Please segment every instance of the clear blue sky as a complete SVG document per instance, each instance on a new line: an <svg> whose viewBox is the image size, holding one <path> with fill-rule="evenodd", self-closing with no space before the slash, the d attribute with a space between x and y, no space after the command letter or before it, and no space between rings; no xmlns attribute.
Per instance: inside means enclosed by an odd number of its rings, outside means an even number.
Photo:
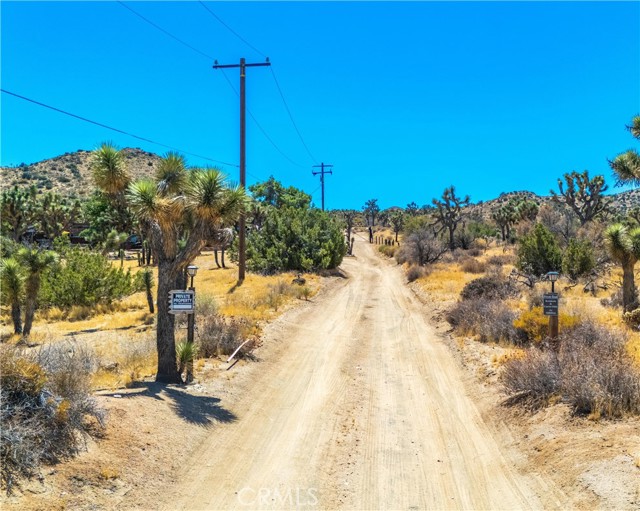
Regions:
<svg viewBox="0 0 640 511"><path fill-rule="evenodd" d="M248 118L247 165L249 184L273 174L278 180L314 193L315 204L320 204L319 179L311 175L311 165L323 161L334 165L334 174L327 177L327 208L360 208L368 198L378 198L381 207L429 202L451 183L474 201L490 199L505 191L526 189L545 195L564 172L587 169L612 181L607 159L635 145L625 126L640 109L640 3L377 2L209 2L209 9L269 58L294 117L315 161L307 154L288 117L268 68L250 68L247 80L247 105L274 142L298 167L281 155ZM198 154L233 163L238 163L238 98L219 71L213 71L211 61L149 25L117 2L1 2L2 88L136 134ZM162 154L165 149L99 128L1 94L1 165L28 163L79 149L92 149L102 141L112 140L122 147L138 147ZM129 2L131 8L220 63L265 60L226 29L197 2ZM227 75L237 88L238 72L230 69ZM222 166L229 175L237 178L237 168ZM206 163L195 157L187 157L192 166Z"/></svg>

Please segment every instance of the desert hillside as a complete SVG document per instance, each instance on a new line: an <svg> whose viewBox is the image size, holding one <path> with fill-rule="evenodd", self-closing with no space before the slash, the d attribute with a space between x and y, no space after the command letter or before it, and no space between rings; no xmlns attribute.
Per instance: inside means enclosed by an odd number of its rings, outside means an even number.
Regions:
<svg viewBox="0 0 640 511"><path fill-rule="evenodd" d="M89 195L94 188L89 166L91 151L79 150L75 152L68 153L52 158L29 164L22 163L15 167L0 167L0 177L3 187L26 186L36 185L40 189L53 190L64 196L68 196L72 198L81 198ZM153 175L160 157L155 154L147 152L137 148L125 148L123 151L125 155L128 167L134 179Z"/></svg>

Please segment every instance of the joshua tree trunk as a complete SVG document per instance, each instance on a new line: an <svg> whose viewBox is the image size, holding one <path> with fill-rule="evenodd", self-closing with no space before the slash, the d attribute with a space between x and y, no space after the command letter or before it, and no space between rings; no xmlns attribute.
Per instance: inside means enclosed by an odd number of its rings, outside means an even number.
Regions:
<svg viewBox="0 0 640 511"><path fill-rule="evenodd" d="M154 307L153 297L152 295L150 283L146 283L145 285L146 289L146 296L150 313L152 314L155 312Z"/></svg>
<svg viewBox="0 0 640 511"><path fill-rule="evenodd" d="M226 268L224 258L225 251L223 248L221 251L221 263L223 268Z"/></svg>
<svg viewBox="0 0 640 511"><path fill-rule="evenodd" d="M14 302L11 306L11 314L14 327L14 334L21 334L23 333L21 317L21 310L19 302Z"/></svg>
<svg viewBox="0 0 640 511"><path fill-rule="evenodd" d="M158 362L156 381L164 383L182 383L181 378L177 368L175 340L175 316L169 313L169 292L173 283L176 281L176 275L172 272L171 263L159 260L158 267L159 274L158 279L157 302L157 340Z"/></svg>
<svg viewBox="0 0 640 511"><path fill-rule="evenodd" d="M623 306L625 311L630 311L633 307L635 303L636 299L635 293L634 270L634 263L628 263L623 265Z"/></svg>
<svg viewBox="0 0 640 511"><path fill-rule="evenodd" d="M216 249L215 248L214 253L215 263L218 268L220 268L221 267L218 260L218 250Z"/></svg>
<svg viewBox="0 0 640 511"><path fill-rule="evenodd" d="M30 335L36 307L36 303L35 298L28 297L25 301L25 320L24 324L23 335L26 337Z"/></svg>

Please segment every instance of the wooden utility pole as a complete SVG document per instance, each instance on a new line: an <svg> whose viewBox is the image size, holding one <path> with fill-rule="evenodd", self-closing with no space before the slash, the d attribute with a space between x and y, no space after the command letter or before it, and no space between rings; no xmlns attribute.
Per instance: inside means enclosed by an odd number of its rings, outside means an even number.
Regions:
<svg viewBox="0 0 640 511"><path fill-rule="evenodd" d="M333 165L326 164L322 163L319 165L314 165L313 168L320 168L320 171L312 171L313 175L320 175L321 184L321 188L322 192L321 191L322 200L321 198L322 206L322 212L325 208L325 197L324 174L332 174L332 170L325 170L325 168L332 168Z"/></svg>
<svg viewBox="0 0 640 511"><path fill-rule="evenodd" d="M245 89L246 67L271 66L268 57L264 63L246 63L245 58L241 58L239 64L219 65L216 60L213 67L214 69L233 68L240 68L240 89L239 93L240 99L240 185L243 189L246 188L246 108ZM241 283L245 280L246 263L245 218L244 214L240 217L239 224L239 239L238 250L239 254L238 275L238 282Z"/></svg>

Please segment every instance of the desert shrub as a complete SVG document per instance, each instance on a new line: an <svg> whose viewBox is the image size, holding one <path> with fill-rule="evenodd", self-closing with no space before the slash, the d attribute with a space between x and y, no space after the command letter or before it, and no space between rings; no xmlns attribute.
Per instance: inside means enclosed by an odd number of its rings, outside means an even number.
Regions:
<svg viewBox="0 0 640 511"><path fill-rule="evenodd" d="M522 236L519 240L518 245L516 266L520 271L537 276L541 276L551 271L557 271L561 268L562 256L558 243L552 233L542 224L538 222L528 235Z"/></svg>
<svg viewBox="0 0 640 511"><path fill-rule="evenodd" d="M485 272L486 268L486 264L472 257L462 259L460 266L463 272L477 274Z"/></svg>
<svg viewBox="0 0 640 511"><path fill-rule="evenodd" d="M463 300L469 300L482 298L486 300L500 300L515 296L519 293L516 286L513 282L498 275L487 275L487 276L472 280L465 285L460 295Z"/></svg>
<svg viewBox="0 0 640 511"><path fill-rule="evenodd" d="M338 223L326 213L317 209L291 207L273 208L269 207L261 229L250 229L247 238L247 256L249 269L262 274L272 274L283 271L298 271L303 272L336 268L342 261L347 249L343 233ZM233 247L232 254L238 251Z"/></svg>
<svg viewBox="0 0 640 511"><path fill-rule="evenodd" d="M623 297L622 288L618 288L609 298L604 298L600 300L601 305L607 307L618 308L622 308L623 304Z"/></svg>
<svg viewBox="0 0 640 511"><path fill-rule="evenodd" d="M533 307L532 309L523 312L514 322L515 327L522 330L526 334L526 338L530 341L539 342L547 338L549 331L549 317L545 315L542 307ZM570 330L579 324L579 318L559 311L559 331L565 331Z"/></svg>
<svg viewBox="0 0 640 511"><path fill-rule="evenodd" d="M392 245L382 245L378 247L379 252L386 256L391 258L394 257L397 247L398 246Z"/></svg>
<svg viewBox="0 0 640 511"><path fill-rule="evenodd" d="M507 264L513 264L513 257L508 255L494 255L490 257L486 260L488 265L499 266L499 267L503 266Z"/></svg>
<svg viewBox="0 0 640 511"><path fill-rule="evenodd" d="M481 342L495 341L494 342L502 341L520 344L524 339L523 334L513 325L516 314L509 310L506 305L496 300L489 300L482 298L459 301L448 311L446 319L459 333L478 335Z"/></svg>
<svg viewBox="0 0 640 511"><path fill-rule="evenodd" d="M562 367L562 389L563 395L577 413L589 413L599 416L616 417L628 413L640 413L640 371L634 363L626 349L627 338L619 332L589 323L585 323L572 331L564 333L560 338L560 350L559 357Z"/></svg>
<svg viewBox="0 0 640 511"><path fill-rule="evenodd" d="M631 311L623 313L623 320L630 326L637 329L640 325L640 309L636 309Z"/></svg>
<svg viewBox="0 0 640 511"><path fill-rule="evenodd" d="M525 403L540 406L547 404L551 396L558 395L562 400L570 405L575 413L590 414L594 417L618 417L628 413L640 414L640 370L626 350L627 339L621 332L586 322L559 335L559 353L549 350L543 351L536 347L530 348L521 359L508 360L504 365L501 380L505 390L510 396L506 403Z"/></svg>
<svg viewBox="0 0 640 511"><path fill-rule="evenodd" d="M418 279L422 277L425 273L423 267L415 265L410 265L412 266L409 266L406 272L407 281L409 282L413 282Z"/></svg>
<svg viewBox="0 0 640 511"><path fill-rule="evenodd" d="M247 338L250 327L249 322L243 319L225 318L219 315L211 315L202 319L198 325L198 333L196 342L198 356L206 358L215 357L223 355L230 356ZM238 358L247 358L251 359L255 358L252 353L256 346L256 342L253 339L243 346L238 354Z"/></svg>
<svg viewBox="0 0 640 511"><path fill-rule="evenodd" d="M595 266L595 260L593 248L591 244L588 240L580 240L573 238L569 242L562 259L562 272L574 281L590 272Z"/></svg>
<svg viewBox="0 0 640 511"><path fill-rule="evenodd" d="M205 317L217 314L218 310L217 304L213 296L208 294L197 295L196 302L196 317Z"/></svg>
<svg viewBox="0 0 640 511"><path fill-rule="evenodd" d="M98 433L96 426L104 426L104 411L100 409L90 392L90 382L96 363L93 355L86 347L74 342L48 344L37 352L28 354L10 346L3 347L0 356L0 382L2 389L0 396L0 418L2 425L0 435L1 483L10 492L19 479L37 474L39 465L43 463L52 463L76 454L81 446L82 435Z"/></svg>
<svg viewBox="0 0 640 511"><path fill-rule="evenodd" d="M406 262L420 266L435 262L441 258L448 249L445 243L435 234L431 228L425 227L412 232L405 237L404 241L399 250L396 251L396 260L400 265Z"/></svg>
<svg viewBox="0 0 640 511"><path fill-rule="evenodd" d="M546 405L551 397L559 393L561 382L561 372L557 354L552 351L543 351L537 348L530 348L525 353L523 357L510 359L505 362L500 378L505 391L511 396L506 403L511 404L521 403L528 407L536 409Z"/></svg>
<svg viewBox="0 0 640 511"><path fill-rule="evenodd" d="M90 307L100 304L107 304L130 294L135 291L133 280L129 271L125 271L121 268L114 268L106 257L101 254L80 248L71 248L65 251L63 259L59 263L55 264L44 273L38 298L41 306L56 306L62 308L70 308L75 305Z"/></svg>

